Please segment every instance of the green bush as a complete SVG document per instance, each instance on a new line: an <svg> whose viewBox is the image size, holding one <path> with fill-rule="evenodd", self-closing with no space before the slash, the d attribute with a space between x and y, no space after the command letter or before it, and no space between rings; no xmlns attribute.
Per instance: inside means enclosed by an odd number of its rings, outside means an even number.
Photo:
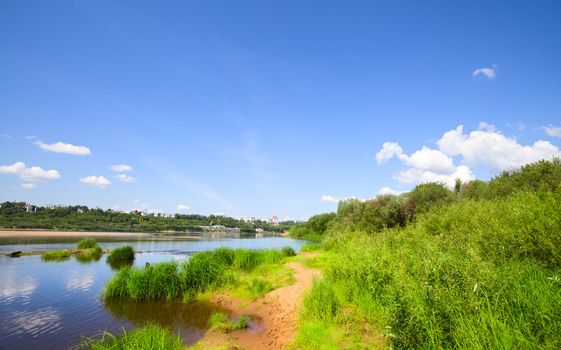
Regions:
<svg viewBox="0 0 561 350"><path fill-rule="evenodd" d="M121 264L132 263L135 258L135 254L134 249L130 246L124 246L112 250L107 258L107 262L113 265L116 264Z"/></svg>
<svg viewBox="0 0 561 350"><path fill-rule="evenodd" d="M77 249L91 249L96 247L97 245L97 241L94 239L84 239L80 241L79 242L77 245Z"/></svg>

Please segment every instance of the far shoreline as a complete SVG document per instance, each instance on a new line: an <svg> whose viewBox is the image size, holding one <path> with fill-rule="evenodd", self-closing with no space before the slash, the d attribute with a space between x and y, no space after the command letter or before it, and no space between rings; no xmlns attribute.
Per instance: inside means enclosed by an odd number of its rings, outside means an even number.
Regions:
<svg viewBox="0 0 561 350"><path fill-rule="evenodd" d="M86 231L66 231L44 230L10 230L2 229L0 232L0 238L4 237L8 238L21 237L141 237L158 234L175 233L185 233L183 232L163 232L151 233L129 232L108 232ZM197 237L193 235L187 237Z"/></svg>

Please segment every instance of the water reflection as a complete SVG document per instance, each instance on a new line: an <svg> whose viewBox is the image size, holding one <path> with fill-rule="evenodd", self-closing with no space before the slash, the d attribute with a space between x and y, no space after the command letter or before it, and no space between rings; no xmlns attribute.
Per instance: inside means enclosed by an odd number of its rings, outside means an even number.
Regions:
<svg viewBox="0 0 561 350"><path fill-rule="evenodd" d="M37 287L37 283L34 278L28 276L24 276L19 278L16 277L13 271L6 271L8 272L5 276L4 274L1 282L2 286L0 289L0 303L5 304L13 303L16 299L21 298L21 302L25 304L29 302L30 298L34 291Z"/></svg>
<svg viewBox="0 0 561 350"><path fill-rule="evenodd" d="M55 333L61 329L61 317L58 311L50 306L49 307L35 311L21 311L9 313L3 322L2 330L7 332L8 335L13 335L28 334L35 337L45 333Z"/></svg>
<svg viewBox="0 0 561 350"><path fill-rule="evenodd" d="M75 290L87 291L91 288L94 283L94 279L93 272L89 272L85 274L81 274L77 271L71 274L68 278L66 282L66 289L70 291Z"/></svg>
<svg viewBox="0 0 561 350"><path fill-rule="evenodd" d="M217 305L205 302L193 302L187 303L177 302L147 301L137 302L126 299L117 299L105 300L105 308L116 318L121 319L125 319L137 326L141 326L147 323L154 323L180 333L182 337L188 344L192 344L198 340L201 339L208 327L209 319L212 313L217 312L225 313L229 315L230 311Z"/></svg>

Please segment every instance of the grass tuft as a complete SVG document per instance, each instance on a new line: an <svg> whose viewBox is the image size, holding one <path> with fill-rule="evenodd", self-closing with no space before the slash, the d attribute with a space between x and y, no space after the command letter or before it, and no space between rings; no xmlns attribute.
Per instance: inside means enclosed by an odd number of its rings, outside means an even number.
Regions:
<svg viewBox="0 0 561 350"><path fill-rule="evenodd" d="M124 246L115 249L111 251L107 258L107 262L113 266L118 266L126 264L131 264L135 258L135 254L134 249L130 246Z"/></svg>
<svg viewBox="0 0 561 350"><path fill-rule="evenodd" d="M44 261L52 261L59 262L68 260L71 256L72 255L71 251L67 250L56 250L52 251L47 251L42 254L41 259Z"/></svg>
<svg viewBox="0 0 561 350"><path fill-rule="evenodd" d="M77 249L81 250L82 249L91 249L96 247L97 245L97 241L94 239L84 239L80 241L79 242L77 245Z"/></svg>
<svg viewBox="0 0 561 350"><path fill-rule="evenodd" d="M249 316L243 315L236 320L232 319L225 314L220 312L216 312L211 315L209 320L210 330L215 332L230 333L240 329L244 329L248 327L250 319Z"/></svg>
<svg viewBox="0 0 561 350"><path fill-rule="evenodd" d="M91 350L176 350L185 349L183 344L181 338L174 334L168 330L156 325L150 325L131 331L124 331L122 335L117 336L105 331L98 339L92 338L84 338L76 349Z"/></svg>

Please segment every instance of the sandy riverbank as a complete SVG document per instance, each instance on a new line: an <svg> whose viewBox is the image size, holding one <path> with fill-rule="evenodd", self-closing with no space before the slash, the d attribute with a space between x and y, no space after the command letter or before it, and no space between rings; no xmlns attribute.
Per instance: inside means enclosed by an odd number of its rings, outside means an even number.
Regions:
<svg viewBox="0 0 561 350"><path fill-rule="evenodd" d="M72 231L53 231L31 230L0 230L0 238L3 237L139 237L151 235L146 233L134 233L112 232L94 232Z"/></svg>

